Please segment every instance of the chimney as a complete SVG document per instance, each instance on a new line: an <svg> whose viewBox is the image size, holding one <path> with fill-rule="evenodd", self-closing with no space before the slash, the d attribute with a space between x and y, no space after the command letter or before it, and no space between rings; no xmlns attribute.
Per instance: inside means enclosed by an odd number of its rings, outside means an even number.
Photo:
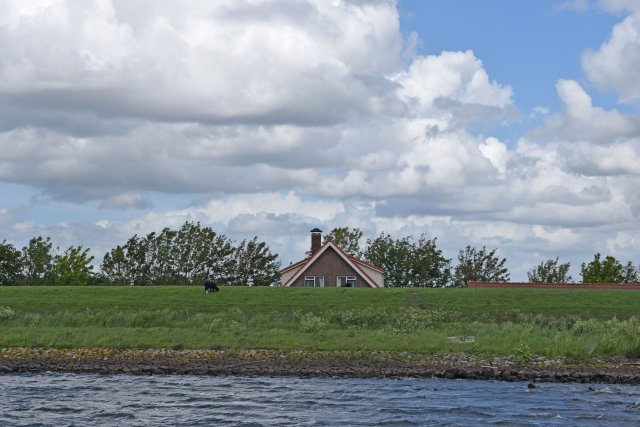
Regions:
<svg viewBox="0 0 640 427"><path fill-rule="evenodd" d="M313 255L320 249L321 245L321 236L322 230L318 229L319 228L314 228L311 232L311 255Z"/></svg>

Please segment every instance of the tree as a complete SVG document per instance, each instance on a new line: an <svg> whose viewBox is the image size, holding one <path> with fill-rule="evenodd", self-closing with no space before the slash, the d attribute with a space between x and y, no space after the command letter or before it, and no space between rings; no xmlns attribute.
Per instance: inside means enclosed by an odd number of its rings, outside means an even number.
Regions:
<svg viewBox="0 0 640 427"><path fill-rule="evenodd" d="M606 256L603 260L600 253L596 253L593 260L587 264L582 263L581 267L582 283L638 283L638 271L629 261L626 266L621 264L617 259L611 256Z"/></svg>
<svg viewBox="0 0 640 427"><path fill-rule="evenodd" d="M572 277L567 274L570 268L570 263L558 264L558 257L555 259L549 259L542 262L527 273L529 282L534 283L568 283L572 281Z"/></svg>
<svg viewBox="0 0 640 427"><path fill-rule="evenodd" d="M236 248L234 256L234 273L231 285L250 286L264 286L275 285L278 281L280 277L279 269L281 264L277 261L277 254L272 254L265 242L259 242L255 236L252 240L243 240L240 245Z"/></svg>
<svg viewBox="0 0 640 427"><path fill-rule="evenodd" d="M118 246L105 254L100 268L102 276L110 283L116 285L128 285L132 284L129 272L127 259L124 248L119 245Z"/></svg>
<svg viewBox="0 0 640 427"><path fill-rule="evenodd" d="M7 243L5 239L0 245L0 285L16 285L21 275L22 267L22 263L21 252L14 247L11 243Z"/></svg>
<svg viewBox="0 0 640 427"><path fill-rule="evenodd" d="M349 229L349 227L339 227L331 230L331 232L323 237L325 243L330 240L332 241L348 254L355 257L360 258L363 256L363 252L360 247L360 241L363 236L363 231L358 228Z"/></svg>
<svg viewBox="0 0 640 427"><path fill-rule="evenodd" d="M206 280L223 281L232 276L234 265L234 249L233 242L223 235L219 235L209 227L204 227L199 223L185 222L177 232L166 227L159 233L153 232L142 238L134 235L122 246L118 246L105 254L101 267L102 275L110 282L116 284L155 285L180 284L186 285L201 284Z"/></svg>
<svg viewBox="0 0 640 427"><path fill-rule="evenodd" d="M146 284L159 285L184 284L184 280L179 280L180 276L178 271L182 263L185 263L184 257L188 256L190 249L187 243L181 246L182 252L176 248L177 243L176 241L178 233L166 227L158 234L154 232L148 234L144 240L145 258L146 262L145 267L147 274ZM185 269L193 266L187 265Z"/></svg>
<svg viewBox="0 0 640 427"><path fill-rule="evenodd" d="M137 234L132 237L125 243L124 247L127 263L127 268L130 284L135 285L147 285L151 284L151 267L148 261L149 246L148 243L155 235L155 233L151 233L145 238L141 238L137 236Z"/></svg>
<svg viewBox="0 0 640 427"><path fill-rule="evenodd" d="M500 259L496 256L497 248L488 252L485 246L480 250L467 246L466 248L459 251L458 258L458 263L455 268L454 279L455 286L466 287L469 281L501 282L505 282L509 281L510 277L508 270L505 266L506 258Z"/></svg>
<svg viewBox="0 0 640 427"><path fill-rule="evenodd" d="M640 273L637 268L634 267L630 260L623 268L621 275L621 283L640 283Z"/></svg>
<svg viewBox="0 0 640 427"><path fill-rule="evenodd" d="M451 271L450 260L445 258L437 247L437 239L429 239L422 233L417 243L411 237L406 237L399 239L394 239L389 235L382 233L375 239L367 241L368 246L364 256L367 261L385 270L385 287L443 287L449 285L451 278Z"/></svg>
<svg viewBox="0 0 640 427"><path fill-rule="evenodd" d="M207 251L202 256L202 261L200 265L199 277L203 280L212 280L215 282L224 282L230 280L233 276L233 270L235 263L234 257L235 249L231 240L223 235L217 235L212 229L207 238ZM279 264L277 268L279 272Z"/></svg>
<svg viewBox="0 0 640 427"><path fill-rule="evenodd" d="M44 284L50 279L53 263L52 244L49 237L45 238L39 236L31 239L26 247L22 247L22 263L24 280L27 285L35 285Z"/></svg>
<svg viewBox="0 0 640 427"><path fill-rule="evenodd" d="M82 246L75 247L71 246L61 255L54 256L54 264L52 270L53 283L56 285L68 285L75 286L88 284L92 274L93 266L90 262L95 258L89 255L90 248L83 249Z"/></svg>
<svg viewBox="0 0 640 427"><path fill-rule="evenodd" d="M200 284L207 280L218 282L228 280L232 275L234 247L232 241L223 235L218 235L211 227L204 227L197 223L186 222L176 234L173 245L176 276L178 282L186 284Z"/></svg>
<svg viewBox="0 0 640 427"><path fill-rule="evenodd" d="M418 287L445 287L449 285L451 281L451 268L450 259L445 258L437 247L437 239L427 239L423 233L417 243L411 245L411 252L408 260L407 267L409 279L407 286Z"/></svg>
<svg viewBox="0 0 640 427"><path fill-rule="evenodd" d="M367 248L364 255L365 260L381 268L385 271L384 275L385 279L385 287L402 287L407 286L408 280L407 264L412 250L409 238L405 238L396 240L389 235L383 232L373 240L367 240Z"/></svg>

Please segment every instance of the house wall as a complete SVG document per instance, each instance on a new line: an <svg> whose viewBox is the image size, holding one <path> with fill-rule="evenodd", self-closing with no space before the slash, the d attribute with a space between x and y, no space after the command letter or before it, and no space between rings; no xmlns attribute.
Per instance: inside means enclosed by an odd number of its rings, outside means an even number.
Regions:
<svg viewBox="0 0 640 427"><path fill-rule="evenodd" d="M301 265L297 268L293 268L281 274L281 278L280 281L281 285L283 285L288 282L288 280L296 274L303 266L304 265Z"/></svg>
<svg viewBox="0 0 640 427"><path fill-rule="evenodd" d="M375 283L380 287L384 287L384 274L366 265L358 263L359 266L373 281Z"/></svg>
<svg viewBox="0 0 640 427"><path fill-rule="evenodd" d="M325 287L337 287L337 276L356 276L356 287L370 287L362 276L354 269L341 257L337 254L333 248L328 248L305 272L290 285L292 287L304 287L305 276L324 276L325 283Z"/></svg>

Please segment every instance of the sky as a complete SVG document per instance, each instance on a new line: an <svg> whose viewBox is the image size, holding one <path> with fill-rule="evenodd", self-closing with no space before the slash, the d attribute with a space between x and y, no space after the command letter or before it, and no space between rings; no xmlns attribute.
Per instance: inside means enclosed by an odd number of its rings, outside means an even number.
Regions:
<svg viewBox="0 0 640 427"><path fill-rule="evenodd" d="M549 257L572 263L572 278L580 280L580 265L599 253L640 264L640 0L369 0L93 0L5 0L0 3L0 238L21 247L33 236L50 236L57 247L88 246L99 264L104 253L131 237L196 220L238 241L256 236L278 254L284 266L305 256L311 228L359 227L369 239L383 232L398 238L424 234L437 241L445 256L454 260L464 246L495 248L505 258L513 280L526 280L528 270Z"/></svg>

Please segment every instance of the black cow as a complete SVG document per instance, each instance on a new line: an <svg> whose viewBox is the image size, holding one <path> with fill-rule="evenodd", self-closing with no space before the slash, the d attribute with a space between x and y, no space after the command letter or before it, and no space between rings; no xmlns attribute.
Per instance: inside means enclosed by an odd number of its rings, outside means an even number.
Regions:
<svg viewBox="0 0 640 427"><path fill-rule="evenodd" d="M219 291L219 287L213 282L209 281L205 281L204 283L204 287L205 293L209 293L209 291L215 292Z"/></svg>

